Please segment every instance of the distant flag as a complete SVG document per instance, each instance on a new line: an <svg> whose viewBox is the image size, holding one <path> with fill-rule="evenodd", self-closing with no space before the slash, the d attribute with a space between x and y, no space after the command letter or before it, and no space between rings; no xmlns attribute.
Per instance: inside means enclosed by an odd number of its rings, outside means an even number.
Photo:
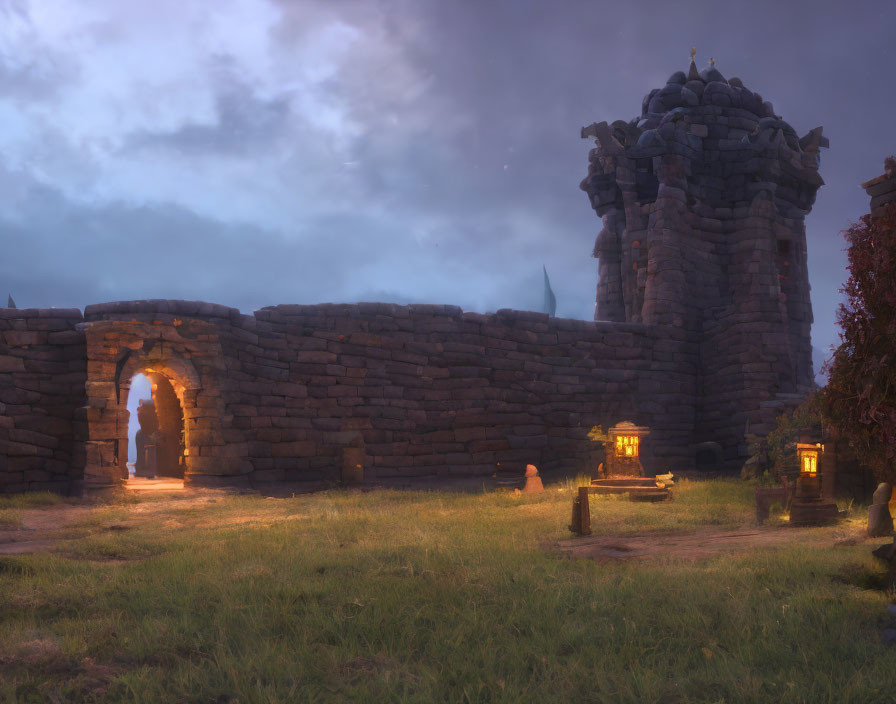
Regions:
<svg viewBox="0 0 896 704"><path fill-rule="evenodd" d="M556 310L556 298L551 288L550 283L546 269L543 264L544 278L544 301L543 312L548 314L550 316L555 316Z"/></svg>
<svg viewBox="0 0 896 704"><path fill-rule="evenodd" d="M12 294L8 295L8 303L7 307L12 309L16 309L16 305L11 295Z"/></svg>

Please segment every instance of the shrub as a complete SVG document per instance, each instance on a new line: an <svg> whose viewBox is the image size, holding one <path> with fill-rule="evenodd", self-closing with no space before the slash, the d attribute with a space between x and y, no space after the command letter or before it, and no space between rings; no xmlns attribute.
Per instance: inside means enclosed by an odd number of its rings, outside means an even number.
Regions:
<svg viewBox="0 0 896 704"><path fill-rule="evenodd" d="M766 475L776 484L785 476L792 478L799 474L799 468L796 453L796 445L799 441L801 431L813 428L820 428L823 418L822 407L822 396L820 392L814 392L801 405L783 413L778 417L775 429L765 437L751 436L749 449L751 457L741 473L744 478L761 478Z"/></svg>
<svg viewBox="0 0 896 704"><path fill-rule="evenodd" d="M885 207L883 217L873 220L867 215L843 233L849 244L848 252L850 277L842 290L848 301L841 305L838 314L841 342L826 368L830 376L823 395L823 410L826 420L840 437L852 447L859 462L869 467L878 481L896 482L894 463L896 456L896 204L892 203Z"/></svg>

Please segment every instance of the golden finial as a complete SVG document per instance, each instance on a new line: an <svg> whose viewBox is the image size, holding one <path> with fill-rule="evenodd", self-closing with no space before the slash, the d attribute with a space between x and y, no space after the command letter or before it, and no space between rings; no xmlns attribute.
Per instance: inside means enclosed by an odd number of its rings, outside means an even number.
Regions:
<svg viewBox="0 0 896 704"><path fill-rule="evenodd" d="M694 60L694 58L696 54L696 48L694 47L692 47L690 51L690 56L692 63Z"/></svg>
<svg viewBox="0 0 896 704"><path fill-rule="evenodd" d="M710 66L714 66L715 65L715 61L714 57L711 57L710 60Z"/></svg>

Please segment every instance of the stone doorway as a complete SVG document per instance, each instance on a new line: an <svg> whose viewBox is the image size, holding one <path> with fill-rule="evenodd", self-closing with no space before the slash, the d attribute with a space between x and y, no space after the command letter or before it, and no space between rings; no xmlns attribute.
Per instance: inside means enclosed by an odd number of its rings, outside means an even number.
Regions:
<svg viewBox="0 0 896 704"><path fill-rule="evenodd" d="M82 409L85 462L83 485L87 490L123 486L127 480L129 414L127 404L131 381L139 373L155 381L157 388L152 394L162 427L170 430L169 472L177 472L186 486L227 486L248 484L245 475L251 471L248 448L241 431L233 428L233 416L225 402L225 390L230 391L240 382L230 377L217 326L205 321L142 310L132 313L129 308L153 308L154 302L104 304L85 311L86 322L82 324L87 346L87 405ZM182 481L173 476L152 481Z"/></svg>
<svg viewBox="0 0 896 704"><path fill-rule="evenodd" d="M98 320L85 326L88 344L88 405L85 410L87 423L85 486L99 487L125 484L129 477L128 427L131 420L128 403L132 380L140 373L151 381L153 409L146 415L154 419L146 435L153 435L152 443L155 447L156 465L163 474L153 473L161 479L181 480L190 478L206 442L219 439L219 416L202 397L209 393L210 385L205 383L190 358L190 350L180 349L160 338L168 332L159 326Z"/></svg>
<svg viewBox="0 0 896 704"><path fill-rule="evenodd" d="M116 438L112 446L113 462L117 478L130 484L162 479L171 480L183 480L187 467L190 410L196 405L190 400L196 389L195 372L190 364L179 360L146 360L137 355L125 357L116 380L114 411ZM149 379L151 399L141 400L133 415L128 407L132 381L141 375ZM137 439L136 456L129 457L129 429L132 423L140 425ZM134 476L130 476L129 465L132 461L134 465Z"/></svg>
<svg viewBox="0 0 896 704"><path fill-rule="evenodd" d="M135 449L128 443L125 463L130 471L126 479L140 478L145 479L183 479L185 468L186 433L183 409L183 386L179 396L175 388L174 382L162 373L146 371L146 374L139 373L123 386L121 393L122 402L129 412L129 440L136 428ZM141 398L136 405L129 398L131 385L144 377L149 383L150 395L148 399Z"/></svg>

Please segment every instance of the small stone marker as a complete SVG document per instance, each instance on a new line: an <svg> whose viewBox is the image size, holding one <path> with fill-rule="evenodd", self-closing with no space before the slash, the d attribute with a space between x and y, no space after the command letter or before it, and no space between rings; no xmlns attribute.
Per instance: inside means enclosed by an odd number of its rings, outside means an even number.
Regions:
<svg viewBox="0 0 896 704"><path fill-rule="evenodd" d="M892 487L887 483L881 483L875 491L872 498L872 504L869 509L869 513L867 531L868 537L880 537L893 535L894 529L893 519L889 511L888 504L892 494Z"/></svg>
<svg viewBox="0 0 896 704"><path fill-rule="evenodd" d="M540 492L544 490L542 482L537 469L534 465L530 464L526 465L525 478L525 484L521 492Z"/></svg>

